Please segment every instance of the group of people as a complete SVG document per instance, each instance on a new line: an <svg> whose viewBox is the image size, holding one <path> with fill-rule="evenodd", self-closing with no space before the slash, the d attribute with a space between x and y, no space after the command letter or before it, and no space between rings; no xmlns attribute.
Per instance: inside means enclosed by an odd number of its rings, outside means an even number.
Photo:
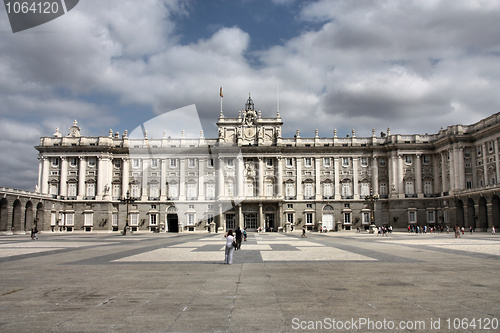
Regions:
<svg viewBox="0 0 500 333"><path fill-rule="evenodd" d="M235 250L240 250L242 241L247 241L247 233L246 228L241 229L238 227L234 233L234 236L232 230L229 230L225 235L226 240L225 253L225 259L224 264L233 264L233 255Z"/></svg>
<svg viewBox="0 0 500 333"><path fill-rule="evenodd" d="M38 239L38 230L36 226L35 227L31 229L31 239L33 240Z"/></svg>

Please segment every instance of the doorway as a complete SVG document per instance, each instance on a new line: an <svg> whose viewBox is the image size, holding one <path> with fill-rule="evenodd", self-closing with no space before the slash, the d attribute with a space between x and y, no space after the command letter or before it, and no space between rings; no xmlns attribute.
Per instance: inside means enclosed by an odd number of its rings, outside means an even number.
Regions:
<svg viewBox="0 0 500 333"><path fill-rule="evenodd" d="M167 231L170 232L179 232L178 221L178 215L176 214L167 214Z"/></svg>

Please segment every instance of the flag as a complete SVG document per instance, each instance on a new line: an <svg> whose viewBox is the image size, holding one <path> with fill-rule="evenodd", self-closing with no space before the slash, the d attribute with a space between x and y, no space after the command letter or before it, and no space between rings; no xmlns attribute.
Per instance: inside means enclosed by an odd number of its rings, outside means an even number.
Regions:
<svg viewBox="0 0 500 333"><path fill-rule="evenodd" d="M220 87L220 96L222 99L223 95L223 89L224 88Z"/></svg>

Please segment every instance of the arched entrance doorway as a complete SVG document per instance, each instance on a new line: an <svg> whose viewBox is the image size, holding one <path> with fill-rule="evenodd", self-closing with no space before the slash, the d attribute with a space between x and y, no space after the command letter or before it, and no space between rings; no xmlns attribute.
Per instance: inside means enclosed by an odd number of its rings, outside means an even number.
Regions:
<svg viewBox="0 0 500 333"><path fill-rule="evenodd" d="M179 232L179 224L177 210L175 206L171 206L167 209L166 216L167 232Z"/></svg>
<svg viewBox="0 0 500 333"><path fill-rule="evenodd" d="M0 232L5 232L7 231L8 221L8 201L6 198L2 198L0 201Z"/></svg>
<svg viewBox="0 0 500 333"><path fill-rule="evenodd" d="M474 202L472 199L473 198L469 198L467 202L467 220L469 228L471 225L475 230L476 224L476 215L475 211Z"/></svg>
<svg viewBox="0 0 500 333"><path fill-rule="evenodd" d="M458 200L457 203L456 219L456 223L460 226L464 226L465 225L464 210L464 205L462 200Z"/></svg>
<svg viewBox="0 0 500 333"><path fill-rule="evenodd" d="M322 226L323 230L335 230L335 225L334 210L332 206L331 205L327 205L323 207L322 222Z"/></svg>
<svg viewBox="0 0 500 333"><path fill-rule="evenodd" d="M12 230L12 232L19 232L23 230L22 220L21 211L21 203L18 199L14 201L13 207L12 222L11 226Z"/></svg>
<svg viewBox="0 0 500 333"><path fill-rule="evenodd" d="M264 215L265 225L266 231L278 231L278 229L276 221L276 215L274 207L270 206L269 206L265 208L265 217Z"/></svg>
<svg viewBox="0 0 500 333"><path fill-rule="evenodd" d="M25 210L24 228L24 231L28 231L32 229L34 226L33 221L34 223L33 216L33 205L31 201L29 201L26 203Z"/></svg>
<svg viewBox="0 0 500 333"><path fill-rule="evenodd" d="M500 227L500 197L496 195L495 194L492 198L492 227L494 224L495 228L496 228Z"/></svg>
<svg viewBox="0 0 500 333"><path fill-rule="evenodd" d="M44 226L44 217L43 204L40 202L39 202L36 209L36 215L35 222L36 226L39 230L43 230Z"/></svg>
<svg viewBox="0 0 500 333"><path fill-rule="evenodd" d="M487 205L486 200L484 197L480 197L478 207L478 227L482 230L486 231L488 227Z"/></svg>

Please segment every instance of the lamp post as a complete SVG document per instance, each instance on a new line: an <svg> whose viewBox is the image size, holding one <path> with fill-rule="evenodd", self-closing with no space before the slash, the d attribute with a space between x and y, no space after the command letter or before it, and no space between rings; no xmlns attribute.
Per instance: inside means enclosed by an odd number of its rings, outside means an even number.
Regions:
<svg viewBox="0 0 500 333"><path fill-rule="evenodd" d="M127 234L126 233L127 228L129 227L129 204L135 202L135 198L131 198L130 195L130 191L127 191L126 196L127 197L123 197L119 200L123 203L126 203L126 223L124 229L123 235Z"/></svg>
<svg viewBox="0 0 500 333"><path fill-rule="evenodd" d="M374 189L370 188L370 194L366 196L365 195L365 200L370 202L370 214L371 212L370 223L371 225L375 225L375 209L374 205L375 203L379 198L379 196L373 194L373 190Z"/></svg>

